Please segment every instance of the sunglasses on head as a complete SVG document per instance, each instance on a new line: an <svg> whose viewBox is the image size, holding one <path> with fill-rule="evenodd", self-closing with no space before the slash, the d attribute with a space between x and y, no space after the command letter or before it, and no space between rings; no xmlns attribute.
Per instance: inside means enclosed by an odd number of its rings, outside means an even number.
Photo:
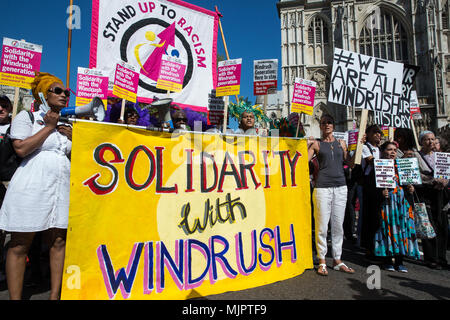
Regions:
<svg viewBox="0 0 450 320"><path fill-rule="evenodd" d="M65 96L68 97L70 96L70 90L68 89L64 89L60 87L56 87L52 89L49 89L48 91L53 93L57 95L59 95L63 93L64 93Z"/></svg>

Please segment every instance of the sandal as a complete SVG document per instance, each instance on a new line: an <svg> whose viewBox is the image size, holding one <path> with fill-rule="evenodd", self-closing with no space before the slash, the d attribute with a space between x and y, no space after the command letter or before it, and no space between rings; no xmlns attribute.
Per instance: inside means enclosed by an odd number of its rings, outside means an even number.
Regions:
<svg viewBox="0 0 450 320"><path fill-rule="evenodd" d="M319 264L319 266L316 272L320 275L323 276L328 276L328 273L326 264Z"/></svg>
<svg viewBox="0 0 450 320"><path fill-rule="evenodd" d="M353 274L355 271L347 266L342 262L332 268L335 269L333 270L340 271L346 273Z"/></svg>

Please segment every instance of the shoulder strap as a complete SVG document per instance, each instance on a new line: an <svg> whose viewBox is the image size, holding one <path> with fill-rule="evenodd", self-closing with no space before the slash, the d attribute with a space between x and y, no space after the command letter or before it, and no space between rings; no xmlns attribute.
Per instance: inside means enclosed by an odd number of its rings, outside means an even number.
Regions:
<svg viewBox="0 0 450 320"><path fill-rule="evenodd" d="M422 151L420 151L418 152L421 157L429 168L432 174L434 174L434 171L432 167L422 153Z"/></svg>
<svg viewBox="0 0 450 320"><path fill-rule="evenodd" d="M34 115L31 111L27 111L27 112L32 123L33 125L34 123L34 119L35 121ZM11 128L11 124L13 123L10 123L10 125L7 130L5 134L5 136L10 134Z"/></svg>
<svg viewBox="0 0 450 320"><path fill-rule="evenodd" d="M368 143L367 141L365 144L368 148L372 155L373 157L374 155L372 148Z"/></svg>
<svg viewBox="0 0 450 320"><path fill-rule="evenodd" d="M32 123L33 125L34 123L34 115L31 111L27 111L27 112Z"/></svg>

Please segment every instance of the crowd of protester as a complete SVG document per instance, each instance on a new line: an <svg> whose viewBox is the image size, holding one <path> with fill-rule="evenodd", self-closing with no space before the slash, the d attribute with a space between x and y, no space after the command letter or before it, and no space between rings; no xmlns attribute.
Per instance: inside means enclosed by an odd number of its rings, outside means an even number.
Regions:
<svg viewBox="0 0 450 320"><path fill-rule="evenodd" d="M387 271L409 272L403 262L405 258L424 261L428 267L435 269L449 268L446 258L449 229L448 223L449 181L434 178L433 152L448 152L447 142L430 131L422 132L419 137L420 149L416 148L412 129L397 129L393 141L389 141L377 125L370 125L359 138L363 144L361 164L355 164L355 152L349 152L345 141L334 138L335 122L331 115L323 115L320 120L321 139L308 138L308 159L310 164L312 205L313 241L318 266L316 272L323 277L328 275L326 258L328 251L328 236L331 236L331 246L332 268L337 271L353 274L355 270L342 261L342 251L344 239L365 250L365 258L380 265ZM65 248L66 231L68 224L72 127L68 125L59 123L59 112L65 107L70 93L63 85L61 80L47 73L40 73L31 86L37 111L32 112L22 111L10 122L11 102L6 96L0 97L0 137L4 137L9 127L15 151L23 160L12 179L0 184L1 207L0 214L0 248L5 268L0 268L0 282L6 279L11 299L21 299L26 269L29 264L39 265L42 248L46 248L50 267L50 299L58 299L60 294ZM222 127L208 124L206 116L173 104L168 107L171 121L165 122L153 113L151 105L143 106L138 103L127 103L123 106L121 100L110 97L108 101L105 122L165 129L222 132ZM394 159L417 157L423 184L402 186L397 181L395 189L380 189L375 185L374 159ZM227 129L228 134L270 135L272 130L262 130L256 123L269 122L262 109L242 102L230 106L230 114L238 119L239 129ZM436 235L433 239L418 239L414 227L414 200L424 202ZM305 135L297 113L286 118L271 121L269 129L278 129L278 135L288 137ZM39 98L38 92L43 92L50 111L44 112L38 108L44 103ZM8 248L4 248L6 232L11 235Z"/></svg>

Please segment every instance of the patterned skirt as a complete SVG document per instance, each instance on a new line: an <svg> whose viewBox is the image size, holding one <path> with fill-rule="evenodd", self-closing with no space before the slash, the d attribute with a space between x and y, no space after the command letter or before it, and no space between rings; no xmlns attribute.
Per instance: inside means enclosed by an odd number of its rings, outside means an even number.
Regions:
<svg viewBox="0 0 450 320"><path fill-rule="evenodd" d="M399 186L393 190L389 191L389 197L383 204L380 213L380 227L375 235L375 256L389 257L398 255L420 260L420 255L418 243L416 236L413 209L405 198L403 189Z"/></svg>

